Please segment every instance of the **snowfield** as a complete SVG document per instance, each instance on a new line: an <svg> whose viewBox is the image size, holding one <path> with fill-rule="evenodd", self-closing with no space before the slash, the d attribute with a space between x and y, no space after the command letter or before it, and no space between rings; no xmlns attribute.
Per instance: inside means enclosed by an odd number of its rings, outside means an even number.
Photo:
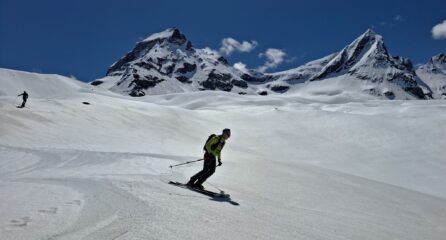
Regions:
<svg viewBox="0 0 446 240"><path fill-rule="evenodd" d="M446 161L444 155L446 143L446 102L441 100L390 101L373 99L368 95L354 94L342 88L308 86L287 95L250 96L214 91L170 94L135 98L121 96L99 87L95 88L71 78L0 69L0 239L22 240L35 239L320 239L332 240L359 239L444 240L446 235ZM169 180L185 182L202 167L201 162L170 169L170 165L201 158L204 141L211 133L219 133L225 127L233 131L222 153L223 164L204 185L208 190L231 193L231 199L216 199L167 184ZM25 90L31 95L25 109L15 108L21 101L15 96Z"/></svg>

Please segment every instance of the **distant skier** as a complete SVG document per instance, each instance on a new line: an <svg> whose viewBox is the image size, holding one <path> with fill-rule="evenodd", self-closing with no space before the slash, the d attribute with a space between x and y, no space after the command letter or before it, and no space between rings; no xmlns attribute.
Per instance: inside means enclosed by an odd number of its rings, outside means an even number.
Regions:
<svg viewBox="0 0 446 240"><path fill-rule="evenodd" d="M223 130L221 135L217 135L213 134L208 138L204 147L205 154L204 155L204 161L203 170L202 170L190 178L190 181L186 184L190 187L200 189L205 189L202 185L215 171L216 167L216 160L218 157L218 166L222 166L221 157L221 152L225 144L225 141L229 138L231 134L230 129L226 129Z"/></svg>
<svg viewBox="0 0 446 240"><path fill-rule="evenodd" d="M28 98L28 94L25 90L23 93L18 95L18 96L22 96L23 100L22 105L21 103L21 107L20 105L19 108L24 108Z"/></svg>

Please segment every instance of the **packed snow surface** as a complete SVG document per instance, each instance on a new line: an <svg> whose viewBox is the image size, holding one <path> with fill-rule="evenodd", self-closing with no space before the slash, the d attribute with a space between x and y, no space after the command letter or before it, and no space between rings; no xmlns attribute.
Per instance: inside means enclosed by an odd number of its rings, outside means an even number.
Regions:
<svg viewBox="0 0 446 240"><path fill-rule="evenodd" d="M36 74L0 69L0 239L119 239L325 239L329 240L360 239L420 239L441 240L446 236L446 161L444 157L446 142L446 102L441 100L419 101L391 101L370 99L365 96L321 88L311 88L285 95L263 96L243 96L231 93L211 91L180 93L135 98L125 97L60 76ZM201 162L169 169L169 166L201 158L204 141L211 133L219 133L225 127L233 131L222 153L223 164L204 185L208 190L229 192L231 199L216 199L167 184L169 180L185 182L202 167ZM26 108L18 109L21 100L15 96L24 90L31 94Z"/></svg>

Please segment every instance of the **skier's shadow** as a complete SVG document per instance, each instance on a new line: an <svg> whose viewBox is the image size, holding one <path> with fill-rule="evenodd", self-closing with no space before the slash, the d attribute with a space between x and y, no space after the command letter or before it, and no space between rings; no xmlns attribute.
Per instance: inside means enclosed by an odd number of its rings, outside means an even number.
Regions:
<svg viewBox="0 0 446 240"><path fill-rule="evenodd" d="M210 199L211 201L222 202L227 202L233 205L237 206L241 205L239 203L234 201L229 197L225 198L219 197L211 197ZM224 194L224 191L222 190L218 187L213 184L208 182L207 184L208 184L212 186L221 192L220 193L220 194Z"/></svg>
<svg viewBox="0 0 446 240"><path fill-rule="evenodd" d="M239 203L234 201L230 198L214 197L212 197L208 200L219 202L227 202L233 205L237 206L241 205Z"/></svg>

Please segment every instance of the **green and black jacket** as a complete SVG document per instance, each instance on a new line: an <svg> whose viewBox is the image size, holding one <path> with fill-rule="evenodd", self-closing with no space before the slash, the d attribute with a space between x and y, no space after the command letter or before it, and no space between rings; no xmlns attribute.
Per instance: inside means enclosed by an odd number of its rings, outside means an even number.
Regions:
<svg viewBox="0 0 446 240"><path fill-rule="evenodd" d="M221 161L221 151L223 148L225 144L225 140L222 135L218 135L220 136L214 136L206 143L205 148L207 152L213 155L218 158L219 161Z"/></svg>

